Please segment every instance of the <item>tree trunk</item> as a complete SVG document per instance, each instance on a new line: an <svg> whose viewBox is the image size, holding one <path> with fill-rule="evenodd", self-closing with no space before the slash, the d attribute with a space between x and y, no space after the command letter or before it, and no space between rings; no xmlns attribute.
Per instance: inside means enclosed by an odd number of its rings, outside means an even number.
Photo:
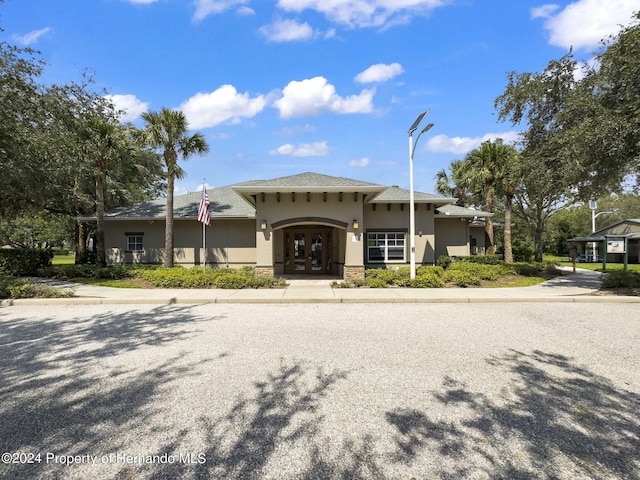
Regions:
<svg viewBox="0 0 640 480"><path fill-rule="evenodd" d="M165 237L165 249L163 259L163 266L167 268L172 268L174 265L174 254L173 250L174 242L173 225L174 177L169 167L169 172L167 176L167 189L166 212Z"/></svg>
<svg viewBox="0 0 640 480"><path fill-rule="evenodd" d="M88 252L87 248L88 232L87 224L78 220L76 223L76 251L75 264L83 264L87 263Z"/></svg>
<svg viewBox="0 0 640 480"><path fill-rule="evenodd" d="M103 267L106 265L106 254L104 232L104 172L98 172L96 176L96 208L97 220L96 243L96 264Z"/></svg>
<svg viewBox="0 0 640 480"><path fill-rule="evenodd" d="M512 206L513 198L511 195L507 195L505 201L505 215L504 238L504 259L506 263L513 263L512 242L511 222L512 214Z"/></svg>
<svg viewBox="0 0 640 480"><path fill-rule="evenodd" d="M495 251L494 246L494 239L493 222L491 217L487 217L485 223L485 231L487 242L485 253L488 255L493 255ZM486 184L486 211L492 213L493 213L494 201L494 188L493 184Z"/></svg>
<svg viewBox="0 0 640 480"><path fill-rule="evenodd" d="M542 239L543 233L543 228L536 227L534 235L534 242L535 262L543 262L543 243Z"/></svg>

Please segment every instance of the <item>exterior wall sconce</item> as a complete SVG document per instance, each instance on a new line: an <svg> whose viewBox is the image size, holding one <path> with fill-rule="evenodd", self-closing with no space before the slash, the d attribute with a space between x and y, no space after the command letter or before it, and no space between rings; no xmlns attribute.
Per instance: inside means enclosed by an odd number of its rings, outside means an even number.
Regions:
<svg viewBox="0 0 640 480"><path fill-rule="evenodd" d="M353 222L353 226L354 230L360 229L359 228L359 224L358 220L354 219Z"/></svg>
<svg viewBox="0 0 640 480"><path fill-rule="evenodd" d="M267 228L267 222L266 220L262 220L261 224L260 225L261 230L266 230Z"/></svg>

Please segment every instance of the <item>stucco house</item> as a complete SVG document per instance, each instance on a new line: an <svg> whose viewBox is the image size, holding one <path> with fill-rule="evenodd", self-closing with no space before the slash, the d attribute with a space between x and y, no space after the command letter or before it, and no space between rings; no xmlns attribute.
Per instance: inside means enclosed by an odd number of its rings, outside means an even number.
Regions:
<svg viewBox="0 0 640 480"><path fill-rule="evenodd" d="M211 224L206 229L207 264L214 268L252 266L260 273L267 275L323 274L350 279L363 277L366 267L392 267L409 265L409 191L395 186L390 187L356 180L313 173L302 174L266 180L255 180L209 190ZM485 218L493 214L452 205L457 200L415 191L416 264L433 264L440 255L458 256L471 254L471 249L484 248L484 233L481 227L471 226L474 219ZM161 263L164 246L165 198L108 211L105 215L105 241L108 264ZM202 247L202 224L196 220L201 191L174 197L174 242L176 263L188 266L201 265L205 257Z"/></svg>

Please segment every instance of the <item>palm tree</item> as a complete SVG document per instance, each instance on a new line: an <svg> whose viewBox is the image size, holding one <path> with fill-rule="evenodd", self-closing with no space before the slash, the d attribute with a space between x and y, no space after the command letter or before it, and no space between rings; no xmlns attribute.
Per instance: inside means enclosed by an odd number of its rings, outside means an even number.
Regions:
<svg viewBox="0 0 640 480"><path fill-rule="evenodd" d="M513 206L513 202L515 197L518 192L518 187L520 184L520 179L519 166L517 162L519 156L517 152L507 160L508 162L503 171L504 174L499 181L498 189L505 199L505 215L504 238L504 259L506 263L513 263L512 238L512 233L511 229Z"/></svg>
<svg viewBox="0 0 640 480"><path fill-rule="evenodd" d="M456 206L466 207L470 195L464 183L464 179L462 177L463 160L453 160L449 166L449 173L444 169L440 170L436 175L436 183L435 188L436 192L444 196L456 198Z"/></svg>
<svg viewBox="0 0 640 480"><path fill-rule="evenodd" d="M199 133L188 136L188 123L183 112L171 110L163 107L160 112L146 112L141 115L146 124L144 134L147 142L152 148L161 149L166 170L167 184L166 216L165 233L165 248L163 260L163 266L169 268L174 266L173 244L173 218L174 184L175 179L183 177L183 171L177 162L179 156L186 160L194 154L202 155L209 151L209 147L203 135Z"/></svg>
<svg viewBox="0 0 640 480"><path fill-rule="evenodd" d="M119 156L122 149L121 137L119 139L119 127L111 121L101 118L93 118L88 122L87 135L89 136L91 145L94 149L95 177L95 190L97 222L96 235L96 263L100 266L106 266L106 255L104 237L104 223L105 201L104 194L106 177L110 164L115 157Z"/></svg>
<svg viewBox="0 0 640 480"><path fill-rule="evenodd" d="M496 194L496 188L512 167L517 152L513 146L504 144L502 139L497 138L494 142L486 141L478 148L468 153L461 168L461 174L467 184L472 190L484 192L485 208L487 212L493 213ZM485 223L485 232L488 244L486 254L494 254L494 236L492 219L488 217ZM510 224L509 226L509 237L510 235Z"/></svg>

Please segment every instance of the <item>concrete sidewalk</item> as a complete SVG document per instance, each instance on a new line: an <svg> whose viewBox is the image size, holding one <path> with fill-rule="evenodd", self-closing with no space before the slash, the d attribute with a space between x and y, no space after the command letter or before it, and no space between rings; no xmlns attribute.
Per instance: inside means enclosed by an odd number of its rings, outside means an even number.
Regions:
<svg viewBox="0 0 640 480"><path fill-rule="evenodd" d="M19 305L48 305L129 304L195 304L218 303L477 303L500 302L541 302L640 303L640 297L633 297L610 295L590 295L600 289L600 273L587 270L578 270L575 274L569 273L531 287L507 288L445 288L423 289L399 288L376 289L364 288L331 288L332 280L288 280L289 286L279 289L247 289L237 290L215 289L132 289L92 286L48 279L37 280L58 288L69 288L75 291L75 297L67 298L3 300L2 306Z"/></svg>

